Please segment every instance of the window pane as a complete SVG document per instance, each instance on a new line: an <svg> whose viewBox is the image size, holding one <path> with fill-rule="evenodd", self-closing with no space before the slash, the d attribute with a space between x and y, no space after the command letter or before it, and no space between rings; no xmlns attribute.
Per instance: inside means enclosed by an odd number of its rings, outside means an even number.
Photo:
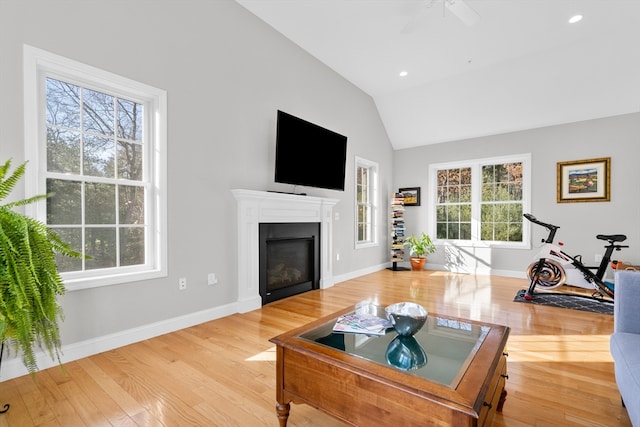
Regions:
<svg viewBox="0 0 640 427"><path fill-rule="evenodd" d="M120 229L120 266L140 265L145 263L145 242L144 229L140 227L133 228L124 228Z"/></svg>
<svg viewBox="0 0 640 427"><path fill-rule="evenodd" d="M471 223L472 215L472 211L471 206L472 205L469 204L465 205L461 205L460 208L460 221L467 222Z"/></svg>
<svg viewBox="0 0 640 427"><path fill-rule="evenodd" d="M116 267L116 230L114 226L113 228L87 228L85 236L85 253L93 258L85 261L86 269L92 269Z"/></svg>
<svg viewBox="0 0 640 427"><path fill-rule="evenodd" d="M459 189L456 185L455 187L447 187L447 197L446 202L449 203L455 203L459 202Z"/></svg>
<svg viewBox="0 0 640 427"><path fill-rule="evenodd" d="M489 222L493 222L494 216L494 206L491 204L483 204L481 207L481 222L484 223Z"/></svg>
<svg viewBox="0 0 640 427"><path fill-rule="evenodd" d="M136 224L140 225L144 224L144 188L142 187L121 185L118 187L119 203L119 224Z"/></svg>
<svg viewBox="0 0 640 427"><path fill-rule="evenodd" d="M460 207L458 206L448 206L447 209L447 218L448 222L459 222L460 218Z"/></svg>
<svg viewBox="0 0 640 427"><path fill-rule="evenodd" d="M512 223L510 224L509 225L509 241L515 242L519 242L522 241L522 223Z"/></svg>
<svg viewBox="0 0 640 427"><path fill-rule="evenodd" d="M143 114L142 105L134 102L122 99L118 99L117 103L118 119L118 128L117 137L138 141L142 141L142 122Z"/></svg>
<svg viewBox="0 0 640 427"><path fill-rule="evenodd" d="M83 89L83 102L83 130L107 136L113 136L114 132L114 97L106 94L88 89Z"/></svg>
<svg viewBox="0 0 640 427"><path fill-rule="evenodd" d="M516 204L510 204L509 215L509 221L513 223L515 223L522 224L523 212L522 206L521 202Z"/></svg>
<svg viewBox="0 0 640 427"><path fill-rule="evenodd" d="M80 154L81 150L80 145L80 132L62 130L58 128L47 127L47 170L51 172L80 174Z"/></svg>
<svg viewBox="0 0 640 427"><path fill-rule="evenodd" d="M47 179L47 193L54 193L51 197L47 198L47 224L51 225L60 224L81 224L82 203L81 198L81 183L74 181L68 181L53 179Z"/></svg>
<svg viewBox="0 0 640 427"><path fill-rule="evenodd" d="M486 241L493 241L494 239L493 230L493 223L482 223L481 226L481 240Z"/></svg>
<svg viewBox="0 0 640 427"><path fill-rule="evenodd" d="M507 222L509 217L508 215L509 205L503 204L496 204L494 207L494 221L499 222Z"/></svg>
<svg viewBox="0 0 640 427"><path fill-rule="evenodd" d="M79 228L52 228L53 231L57 233L62 240L70 245L75 250L82 253L82 230ZM82 269L82 261L81 259L64 256L57 253L56 252L55 257L56 264L59 271L60 272L76 271Z"/></svg>
<svg viewBox="0 0 640 427"><path fill-rule="evenodd" d="M460 183L463 185L470 185L472 180L471 179L472 170L469 166L469 168L464 168L460 169Z"/></svg>
<svg viewBox="0 0 640 427"><path fill-rule="evenodd" d="M506 223L498 222L494 224L494 236L493 240L500 241L509 241L508 229L508 225Z"/></svg>
<svg viewBox="0 0 640 427"><path fill-rule="evenodd" d="M471 186L469 185L465 185L460 187L460 194L459 201L463 203L466 203L471 202Z"/></svg>
<svg viewBox="0 0 640 427"><path fill-rule="evenodd" d="M460 226L460 240L471 240L471 223L461 223Z"/></svg>
<svg viewBox="0 0 640 427"><path fill-rule="evenodd" d="M84 175L104 177L114 177L114 160L115 154L114 147L115 145L112 139L94 136L85 134L83 159Z"/></svg>
<svg viewBox="0 0 640 427"><path fill-rule="evenodd" d="M115 185L96 183L86 183L85 188L85 210L85 222L88 224L115 224Z"/></svg>
<svg viewBox="0 0 640 427"><path fill-rule="evenodd" d="M486 183L482 185L482 201L491 201L496 200L495 195L495 185L492 183Z"/></svg>
<svg viewBox="0 0 640 427"><path fill-rule="evenodd" d="M460 169L450 169L449 171L448 169L447 180L448 180L447 184L451 186L460 184Z"/></svg>
<svg viewBox="0 0 640 427"><path fill-rule="evenodd" d="M440 239L446 239L448 238L447 231L447 223L445 222L437 222L436 226L437 228L437 238Z"/></svg>
<svg viewBox="0 0 640 427"><path fill-rule="evenodd" d="M450 223L447 225L447 229L448 239L459 239L459 224L457 223Z"/></svg>
<svg viewBox="0 0 640 427"><path fill-rule="evenodd" d="M80 129L80 88L74 85L53 79L47 78L45 83L46 85L46 124L75 129Z"/></svg>
<svg viewBox="0 0 640 427"><path fill-rule="evenodd" d="M142 145L135 143L130 143L122 141L118 141L117 149L118 163L118 178L133 180L139 181L143 179L143 158Z"/></svg>

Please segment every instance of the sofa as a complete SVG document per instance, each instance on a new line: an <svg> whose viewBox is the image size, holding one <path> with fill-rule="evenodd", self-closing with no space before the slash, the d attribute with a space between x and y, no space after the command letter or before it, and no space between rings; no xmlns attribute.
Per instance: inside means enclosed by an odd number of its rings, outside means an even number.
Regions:
<svg viewBox="0 0 640 427"><path fill-rule="evenodd" d="M640 283L640 271L616 271L615 277L614 326L614 331L610 338L610 349L614 362L615 377L621 397L633 426L640 427Z"/></svg>

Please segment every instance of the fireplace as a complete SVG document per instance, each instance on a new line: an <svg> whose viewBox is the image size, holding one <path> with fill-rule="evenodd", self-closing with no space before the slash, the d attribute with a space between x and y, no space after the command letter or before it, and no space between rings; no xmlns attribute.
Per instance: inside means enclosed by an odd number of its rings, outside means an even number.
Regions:
<svg viewBox="0 0 640 427"><path fill-rule="evenodd" d="M260 247L259 251L260 263L259 267L260 285L260 293L263 305L276 300L311 290L319 288L320 270L320 223L260 223L259 228L259 237Z"/></svg>
<svg viewBox="0 0 640 427"><path fill-rule="evenodd" d="M332 257L333 215L332 211L338 200L329 198L240 189L233 189L232 192L237 202L237 263L238 271L236 310L242 313L257 309L262 306L262 298L260 294L260 286L259 225L265 223L314 223L321 228L314 239L320 243L315 252L319 255L319 281L317 286L322 289L330 287L334 284Z"/></svg>

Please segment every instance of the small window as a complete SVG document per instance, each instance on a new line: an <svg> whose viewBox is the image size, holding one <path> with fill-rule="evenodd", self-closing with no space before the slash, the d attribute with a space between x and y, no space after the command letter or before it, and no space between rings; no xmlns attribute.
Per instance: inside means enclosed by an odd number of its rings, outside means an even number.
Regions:
<svg viewBox="0 0 640 427"><path fill-rule="evenodd" d="M44 207L33 212L75 249L87 255L87 259L60 258L56 262L69 290L131 281L166 275L166 228L164 191L165 185L165 160L166 92L33 48L25 47L25 117L36 131L27 135L27 159L31 160L29 191L35 194L51 193Z"/></svg>
<svg viewBox="0 0 640 427"><path fill-rule="evenodd" d="M377 241L377 237L375 234L375 223L377 203L377 164L373 162L360 158L356 158L356 204L356 247L362 247L374 245Z"/></svg>

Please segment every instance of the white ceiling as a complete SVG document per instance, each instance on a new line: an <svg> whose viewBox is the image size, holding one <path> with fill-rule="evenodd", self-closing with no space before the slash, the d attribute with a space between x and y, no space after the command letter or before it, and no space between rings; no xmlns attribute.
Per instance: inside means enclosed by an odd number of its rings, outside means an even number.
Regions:
<svg viewBox="0 0 640 427"><path fill-rule="evenodd" d="M464 0L480 17L474 25L467 25L443 5L445 1L454 2L462 0L235 0L240 4L358 87L373 97L394 148L398 149L610 116L640 111L640 0ZM568 24L568 18L581 13L585 18L576 24ZM405 78L398 77L401 70L409 72Z"/></svg>

